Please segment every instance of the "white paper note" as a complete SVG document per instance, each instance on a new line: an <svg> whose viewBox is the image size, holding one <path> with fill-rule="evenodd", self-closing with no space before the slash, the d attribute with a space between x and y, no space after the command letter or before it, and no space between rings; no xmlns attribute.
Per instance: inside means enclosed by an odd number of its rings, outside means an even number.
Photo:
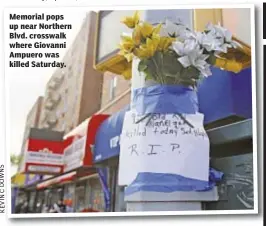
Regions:
<svg viewBox="0 0 266 226"><path fill-rule="evenodd" d="M125 116L123 128L120 143L119 179L119 185L128 185L133 182L139 172L144 172L165 173L176 174L190 178L208 181L209 169L209 148L210 150L209 140L203 125L203 115L199 113L195 114L189 114L183 115L185 120L176 114L154 114L149 121L149 117L138 123L134 123L142 118L133 111L128 111Z"/></svg>

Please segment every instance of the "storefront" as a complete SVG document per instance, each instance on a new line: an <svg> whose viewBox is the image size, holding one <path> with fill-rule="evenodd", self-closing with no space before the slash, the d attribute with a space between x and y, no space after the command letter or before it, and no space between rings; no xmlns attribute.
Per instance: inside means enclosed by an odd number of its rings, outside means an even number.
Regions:
<svg viewBox="0 0 266 226"><path fill-rule="evenodd" d="M75 184L72 182L68 182L70 183L66 183L64 189L64 196L63 201L64 199L64 203L66 206L66 212L74 212L74 203L73 203L75 196Z"/></svg>
<svg viewBox="0 0 266 226"><path fill-rule="evenodd" d="M39 191L37 191L36 207L36 211L37 213L41 213L42 212L45 199L45 194L43 190Z"/></svg>
<svg viewBox="0 0 266 226"><path fill-rule="evenodd" d="M60 200L62 200L66 207L66 212L105 212L105 203L102 186L98 177L98 173L88 173L87 175L83 175L77 176L76 172L72 172L61 176L52 178L46 181L37 184L37 191L38 197L36 206L41 206L41 212L46 212L56 203Z"/></svg>
<svg viewBox="0 0 266 226"><path fill-rule="evenodd" d="M91 179L88 182L89 187L91 192L90 193L89 201L90 205L90 208L93 210L91 211L104 212L105 210L105 205L104 194L102 190L102 187L100 183L99 178L96 177Z"/></svg>
<svg viewBox="0 0 266 226"><path fill-rule="evenodd" d="M94 145L96 132L101 124L110 115L95 115L86 120L77 127L75 129L65 136L65 141L66 143L64 153L65 156L64 161L64 172L76 172L76 176L73 187L69 183L67 192L64 192L67 198L66 202L69 203L70 210L72 207L74 212L97 212L105 210L104 205L104 199L99 198L103 192L100 181L98 177L97 171L93 165L93 159L92 148Z"/></svg>
<svg viewBox="0 0 266 226"><path fill-rule="evenodd" d="M62 145L64 158L63 159L63 172L59 174L50 177L38 183L29 196L31 209L34 209L39 212L47 212L57 202L62 200L66 206L66 212L94 212L105 211L105 201L103 198L103 190L96 170L93 165L92 156L92 151L91 149L94 144L96 132L100 124L110 115L95 115L85 121L64 137Z"/></svg>
<svg viewBox="0 0 266 226"><path fill-rule="evenodd" d="M36 207L38 207L38 211L41 212L46 212L56 203L65 199L66 183L73 183L74 178L76 174L75 172L71 172L73 173L65 174L60 176L47 179L47 180L37 184L36 186L37 194L38 194L37 198Z"/></svg>
<svg viewBox="0 0 266 226"><path fill-rule="evenodd" d="M86 181L81 181L83 182L79 182L76 184L75 193L75 199L76 197L75 204L75 210L76 212L80 212L84 211L84 210L86 207Z"/></svg>
<svg viewBox="0 0 266 226"><path fill-rule="evenodd" d="M14 175L13 175L11 179L11 192L12 196L11 200L12 206L12 213L17 213L17 208L16 208L18 204L23 202L23 200L26 200L26 194L27 193L23 192L23 187L25 183L26 176L23 174L18 173Z"/></svg>
<svg viewBox="0 0 266 226"><path fill-rule="evenodd" d="M105 206L104 192L97 173L93 173L86 176L81 176L76 179L74 186L74 195L75 193L74 200L74 211L77 212L102 212L106 211Z"/></svg>
<svg viewBox="0 0 266 226"><path fill-rule="evenodd" d="M129 105L118 112L114 114L104 121L99 128L96 135L94 151L94 163L97 167L102 168L107 167L109 172L108 179L108 184L111 191L111 212L118 212L125 211L124 196L124 191L123 187L117 186L118 178L118 170L120 147L119 142L120 136L122 129L125 111L129 110Z"/></svg>

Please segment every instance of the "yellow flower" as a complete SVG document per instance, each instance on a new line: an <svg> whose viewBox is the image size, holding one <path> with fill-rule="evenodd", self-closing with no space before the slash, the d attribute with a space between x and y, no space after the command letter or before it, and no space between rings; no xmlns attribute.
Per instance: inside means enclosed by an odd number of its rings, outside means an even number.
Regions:
<svg viewBox="0 0 266 226"><path fill-rule="evenodd" d="M133 41L136 46L137 46L141 44L142 37L141 32L141 26L139 25L137 25L134 30L132 36Z"/></svg>
<svg viewBox="0 0 266 226"><path fill-rule="evenodd" d="M130 37L129 39L126 39L122 40L119 46L121 50L126 50L124 51L132 52L135 46L133 41Z"/></svg>
<svg viewBox="0 0 266 226"><path fill-rule="evenodd" d="M146 22L145 22L140 26L141 34L144 38L150 37L154 34L159 34L162 24L159 24L155 27L154 27L150 24Z"/></svg>
<svg viewBox="0 0 266 226"><path fill-rule="evenodd" d="M134 17L125 17L121 22L125 24L127 27L131 28L135 28L137 24L138 26L140 19L139 13L140 12L136 11L133 16Z"/></svg>
<svg viewBox="0 0 266 226"><path fill-rule="evenodd" d="M132 69L130 66L129 68L125 70L122 74L123 76L126 80L130 80L132 76Z"/></svg>
<svg viewBox="0 0 266 226"><path fill-rule="evenodd" d="M167 37L160 37L160 41L158 45L158 51L160 51L164 52L168 50L169 46L171 46L172 42L176 40L175 38Z"/></svg>
<svg viewBox="0 0 266 226"><path fill-rule="evenodd" d="M135 46L134 42L132 38L128 36L121 36L122 39L120 45L119 44L120 52L118 54L123 56L128 60L126 61L131 62L133 58L133 53L132 53L135 47Z"/></svg>
<svg viewBox="0 0 266 226"><path fill-rule="evenodd" d="M133 55L134 57L133 53L128 53L123 56L128 60L126 61L131 62L133 59Z"/></svg>
<svg viewBox="0 0 266 226"><path fill-rule="evenodd" d="M148 38L146 41L146 43L149 49L150 47L154 53L157 49L160 42L160 36L157 34L153 34L151 38L152 39Z"/></svg>
<svg viewBox="0 0 266 226"><path fill-rule="evenodd" d="M146 22L142 22L144 23L140 26L141 34L144 38L149 37L152 35L154 29L152 25Z"/></svg>
<svg viewBox="0 0 266 226"><path fill-rule="evenodd" d="M129 52L122 49L122 50L119 51L118 54L123 56L128 60L126 61L131 62L133 60L133 56L134 56L132 52Z"/></svg>
<svg viewBox="0 0 266 226"><path fill-rule="evenodd" d="M141 59L144 59L151 58L155 53L159 44L160 39L159 38L157 35L155 35L151 37L153 38L147 38L146 40L146 44L142 45L134 50L134 54Z"/></svg>
<svg viewBox="0 0 266 226"><path fill-rule="evenodd" d="M139 59L148 58L149 58L148 55L149 57L149 53L146 47L144 46L140 46L140 47L134 50L134 55L138 57Z"/></svg>
<svg viewBox="0 0 266 226"><path fill-rule="evenodd" d="M153 30L153 34L159 34L160 30L161 30L162 24L158 24Z"/></svg>
<svg viewBox="0 0 266 226"><path fill-rule="evenodd" d="M121 36L122 42L126 42L134 44L133 39L129 36L123 35Z"/></svg>

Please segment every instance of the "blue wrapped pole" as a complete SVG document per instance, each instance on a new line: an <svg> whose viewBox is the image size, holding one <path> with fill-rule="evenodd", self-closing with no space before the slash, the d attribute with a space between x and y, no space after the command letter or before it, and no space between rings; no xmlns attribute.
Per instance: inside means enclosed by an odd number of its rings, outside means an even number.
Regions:
<svg viewBox="0 0 266 226"><path fill-rule="evenodd" d="M145 87L133 90L133 96L131 106L131 110L136 110L136 112L144 118L148 115L157 114L195 114L199 111L197 95L196 91L190 88L179 85L153 85L155 86ZM215 183L222 179L223 173L210 168L209 171L209 181L203 181L185 177L177 174L143 172L139 172L136 178L125 190L125 194L128 195L141 191L171 192L180 191L207 191L213 188L217 184Z"/></svg>

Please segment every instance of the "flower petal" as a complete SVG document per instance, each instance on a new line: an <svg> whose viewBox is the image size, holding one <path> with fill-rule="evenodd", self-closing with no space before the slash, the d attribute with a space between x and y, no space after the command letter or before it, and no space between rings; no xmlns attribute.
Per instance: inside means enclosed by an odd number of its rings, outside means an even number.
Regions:
<svg viewBox="0 0 266 226"><path fill-rule="evenodd" d="M184 43L177 41L175 42L173 42L172 47L175 52L180 56L183 56L184 54Z"/></svg>
<svg viewBox="0 0 266 226"><path fill-rule="evenodd" d="M191 64L190 60L188 56L181 56L183 57L179 57L178 60L183 66L184 67L186 68L191 65Z"/></svg>

